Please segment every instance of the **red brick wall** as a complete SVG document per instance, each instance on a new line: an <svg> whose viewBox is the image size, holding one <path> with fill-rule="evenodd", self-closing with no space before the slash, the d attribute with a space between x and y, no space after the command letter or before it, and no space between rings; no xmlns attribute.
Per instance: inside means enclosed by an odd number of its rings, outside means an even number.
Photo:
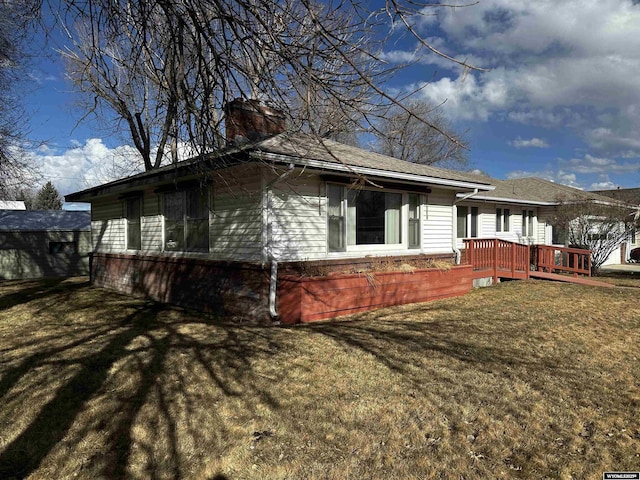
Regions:
<svg viewBox="0 0 640 480"><path fill-rule="evenodd" d="M217 261L179 257L145 256L93 253L91 264L91 280L94 285L112 289L125 293L143 296L157 301L174 304L206 312L216 313L237 321L270 322L268 310L269 270L255 264Z"/></svg>

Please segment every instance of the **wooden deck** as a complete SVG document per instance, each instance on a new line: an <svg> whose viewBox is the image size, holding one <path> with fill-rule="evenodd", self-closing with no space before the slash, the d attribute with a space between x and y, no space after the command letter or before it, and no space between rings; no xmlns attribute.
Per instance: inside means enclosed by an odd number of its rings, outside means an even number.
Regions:
<svg viewBox="0 0 640 480"><path fill-rule="evenodd" d="M473 266L473 278L481 278L492 277L495 283L501 278L510 279L522 279L533 278L605 287L611 287L611 284L597 281L590 278L591 265L590 258L591 252L587 250L541 245L535 245L531 246L498 239L464 239L465 247L462 262Z"/></svg>

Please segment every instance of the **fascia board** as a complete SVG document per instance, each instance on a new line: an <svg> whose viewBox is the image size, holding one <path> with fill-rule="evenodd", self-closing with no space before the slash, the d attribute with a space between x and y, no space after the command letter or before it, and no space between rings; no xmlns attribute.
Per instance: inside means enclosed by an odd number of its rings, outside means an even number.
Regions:
<svg viewBox="0 0 640 480"><path fill-rule="evenodd" d="M453 188L475 189L489 191L496 188L491 185L432 177L424 175L413 174L383 170L366 167L353 166L345 164L339 164L313 159L308 159L267 152L251 152L251 156L259 158L263 160L290 163L301 166L355 174L400 180L422 184L436 185Z"/></svg>

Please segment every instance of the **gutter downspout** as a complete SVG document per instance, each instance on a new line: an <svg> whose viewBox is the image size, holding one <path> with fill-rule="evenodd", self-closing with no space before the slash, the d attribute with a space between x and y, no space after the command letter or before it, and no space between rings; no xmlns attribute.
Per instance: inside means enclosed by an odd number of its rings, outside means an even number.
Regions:
<svg viewBox="0 0 640 480"><path fill-rule="evenodd" d="M267 235L268 255L271 265L269 292L269 313L272 320L276 321L280 317L276 307L277 293L278 263L273 254L272 247L272 227L270 219L267 225ZM274 180L266 185L267 193L267 215L269 215L271 208L271 201L270 190L271 186L278 182L283 180L291 174L296 166L292 163L290 163L287 171L282 174Z"/></svg>
<svg viewBox="0 0 640 480"><path fill-rule="evenodd" d="M457 205L458 203L467 199L478 193L478 189L475 187L474 191L458 199L453 202L452 215L452 249L455 255L455 264L459 265L461 261L461 253L457 246Z"/></svg>

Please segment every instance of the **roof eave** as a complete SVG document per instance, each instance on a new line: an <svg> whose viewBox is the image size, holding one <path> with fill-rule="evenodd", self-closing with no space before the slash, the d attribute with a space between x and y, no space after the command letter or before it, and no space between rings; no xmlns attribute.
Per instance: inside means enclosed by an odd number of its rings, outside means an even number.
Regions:
<svg viewBox="0 0 640 480"><path fill-rule="evenodd" d="M522 199L517 199L502 197L495 197L484 195L475 195L469 200L476 200L489 201L499 203L507 203L527 205L546 206L553 206L558 205L558 202L549 202L532 200Z"/></svg>
<svg viewBox="0 0 640 480"><path fill-rule="evenodd" d="M250 152L250 156L256 158L267 161L273 161L281 163L292 163L296 165L324 170L391 179L458 189L473 190L477 189L487 191L494 190L494 186L487 184L440 178L423 175L384 170L367 167L362 167L345 164L329 162L321 160L303 158L262 151Z"/></svg>

